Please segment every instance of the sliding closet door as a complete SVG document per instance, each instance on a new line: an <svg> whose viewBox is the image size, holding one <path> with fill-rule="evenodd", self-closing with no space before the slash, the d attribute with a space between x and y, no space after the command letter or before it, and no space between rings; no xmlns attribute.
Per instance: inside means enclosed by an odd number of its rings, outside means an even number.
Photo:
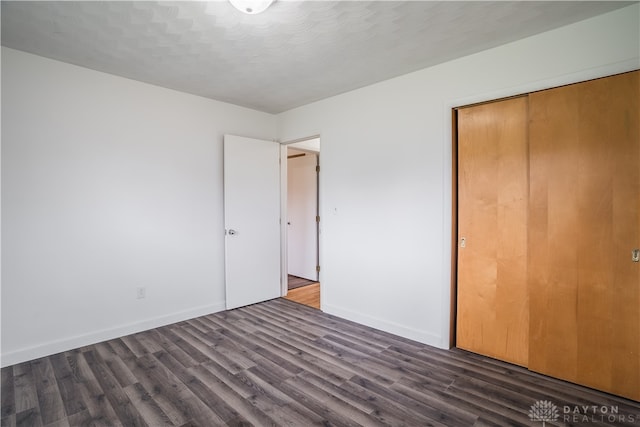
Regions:
<svg viewBox="0 0 640 427"><path fill-rule="evenodd" d="M521 365L527 365L528 349L528 308L526 267L527 263L527 195L528 191L527 98L522 97L458 109L458 262L457 328L456 345L464 349Z"/></svg>
<svg viewBox="0 0 640 427"><path fill-rule="evenodd" d="M632 261L632 250L640 246L640 159L639 104L640 96L639 73L635 72L530 94L529 99L530 121L530 171L529 236L530 336L529 369L638 400L640 396L640 263Z"/></svg>

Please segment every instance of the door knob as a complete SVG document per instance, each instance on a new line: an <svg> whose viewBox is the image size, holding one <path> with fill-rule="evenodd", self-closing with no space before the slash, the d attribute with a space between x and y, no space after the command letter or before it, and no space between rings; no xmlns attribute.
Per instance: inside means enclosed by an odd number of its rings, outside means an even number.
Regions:
<svg viewBox="0 0 640 427"><path fill-rule="evenodd" d="M635 262L640 262L640 249L636 249L632 250L632 261Z"/></svg>
<svg viewBox="0 0 640 427"><path fill-rule="evenodd" d="M233 229L229 229L228 232L229 235L236 235L237 233L237 231Z"/></svg>

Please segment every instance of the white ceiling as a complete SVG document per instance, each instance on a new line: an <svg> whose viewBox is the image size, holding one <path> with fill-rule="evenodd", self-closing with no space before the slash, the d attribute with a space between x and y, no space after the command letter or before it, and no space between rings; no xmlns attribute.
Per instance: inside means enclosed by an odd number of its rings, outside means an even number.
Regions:
<svg viewBox="0 0 640 427"><path fill-rule="evenodd" d="M597 1L544 1L540 2L476 1L278 1L262 15L246 15L238 12L226 1L197 2L185 1L139 2L123 1L101 2L51 1L39 2L2 0L2 45L109 73L272 113L278 113L298 106L575 22L625 6L633 2Z"/></svg>

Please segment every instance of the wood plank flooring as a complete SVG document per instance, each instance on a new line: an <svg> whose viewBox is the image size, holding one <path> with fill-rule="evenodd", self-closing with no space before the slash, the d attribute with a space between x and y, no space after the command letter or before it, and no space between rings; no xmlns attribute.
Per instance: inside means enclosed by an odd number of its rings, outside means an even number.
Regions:
<svg viewBox="0 0 640 427"><path fill-rule="evenodd" d="M315 425L328 426L535 426L544 424L529 419L529 409L539 400L547 400L558 406L560 419L545 425L632 426L640 425L640 404L530 372L522 368L458 350L440 350L331 316L313 309L281 298L246 307L205 316L8 367L2 369L1 426L307 426ZM617 408L614 423L594 412L588 420L563 420L565 406Z"/></svg>
<svg viewBox="0 0 640 427"><path fill-rule="evenodd" d="M316 282L316 283L293 289L288 291L286 298L288 300L302 304L312 307L316 309L320 309L320 283Z"/></svg>
<svg viewBox="0 0 640 427"><path fill-rule="evenodd" d="M291 275L288 275L288 290L292 290L301 287L317 283L316 281L310 280L303 278Z"/></svg>

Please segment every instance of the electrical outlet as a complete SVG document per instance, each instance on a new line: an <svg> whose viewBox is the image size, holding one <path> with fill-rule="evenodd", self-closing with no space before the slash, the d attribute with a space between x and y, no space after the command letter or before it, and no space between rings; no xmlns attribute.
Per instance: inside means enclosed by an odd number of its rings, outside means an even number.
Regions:
<svg viewBox="0 0 640 427"><path fill-rule="evenodd" d="M136 290L136 298L138 299L142 299L146 297L146 288L144 287L138 287Z"/></svg>

